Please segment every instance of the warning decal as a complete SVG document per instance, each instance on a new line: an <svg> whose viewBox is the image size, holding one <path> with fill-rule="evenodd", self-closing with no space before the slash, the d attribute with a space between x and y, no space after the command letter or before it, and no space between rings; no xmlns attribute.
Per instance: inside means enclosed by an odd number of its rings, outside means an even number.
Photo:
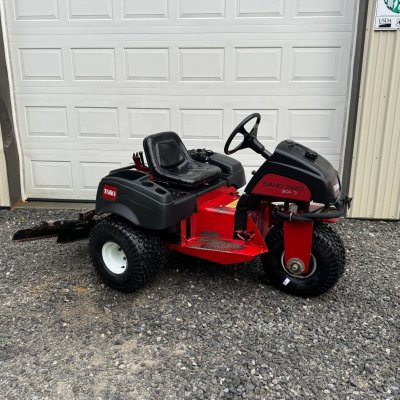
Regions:
<svg viewBox="0 0 400 400"><path fill-rule="evenodd" d="M237 206L237 202L238 204L239 199L237 199L232 202L226 205L225 204L225 208L236 208Z"/></svg>

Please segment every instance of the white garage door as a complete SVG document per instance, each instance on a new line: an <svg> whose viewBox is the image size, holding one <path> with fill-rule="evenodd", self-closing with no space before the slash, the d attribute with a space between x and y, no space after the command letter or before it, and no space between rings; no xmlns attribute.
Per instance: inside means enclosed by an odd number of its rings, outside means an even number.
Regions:
<svg viewBox="0 0 400 400"><path fill-rule="evenodd" d="M290 137L318 150L338 167L341 161L349 90L356 0L6 0L5 5L18 126L23 155L25 195L29 198L93 199L99 179L110 170L130 162L131 153L140 149L143 138L148 134L171 129L180 134L188 148L206 147L222 152L225 140L237 122L253 111L259 111L263 118L258 135L270 151L282 140ZM263 162L258 155L249 151L236 154L249 172Z"/></svg>

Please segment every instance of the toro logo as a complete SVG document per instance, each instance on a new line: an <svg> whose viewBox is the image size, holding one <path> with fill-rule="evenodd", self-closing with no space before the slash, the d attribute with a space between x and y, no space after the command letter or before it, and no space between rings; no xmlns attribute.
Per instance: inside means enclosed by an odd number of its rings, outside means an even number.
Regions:
<svg viewBox="0 0 400 400"><path fill-rule="evenodd" d="M117 194L118 188L114 186L108 185L104 185L102 191L102 197L108 200L115 201L117 197Z"/></svg>

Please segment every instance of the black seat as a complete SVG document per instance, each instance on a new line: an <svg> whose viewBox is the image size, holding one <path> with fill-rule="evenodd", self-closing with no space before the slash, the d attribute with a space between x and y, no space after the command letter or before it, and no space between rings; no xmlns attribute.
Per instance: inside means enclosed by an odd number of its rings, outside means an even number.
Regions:
<svg viewBox="0 0 400 400"><path fill-rule="evenodd" d="M143 144L148 164L154 177L160 180L169 181L184 185L193 186L197 186L210 181L218 177L221 172L220 168L216 166L204 163L197 162L191 158L187 150L179 136L173 132L164 132L151 135L144 139Z"/></svg>

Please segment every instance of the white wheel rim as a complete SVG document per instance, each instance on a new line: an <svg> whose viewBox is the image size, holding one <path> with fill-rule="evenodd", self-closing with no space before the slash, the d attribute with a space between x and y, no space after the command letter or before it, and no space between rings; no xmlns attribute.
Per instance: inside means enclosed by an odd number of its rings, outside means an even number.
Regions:
<svg viewBox="0 0 400 400"><path fill-rule="evenodd" d="M114 242L106 242L102 248L102 256L104 263L108 270L115 274L121 274L126 271L127 263L127 259L126 255L120 245Z"/></svg>

